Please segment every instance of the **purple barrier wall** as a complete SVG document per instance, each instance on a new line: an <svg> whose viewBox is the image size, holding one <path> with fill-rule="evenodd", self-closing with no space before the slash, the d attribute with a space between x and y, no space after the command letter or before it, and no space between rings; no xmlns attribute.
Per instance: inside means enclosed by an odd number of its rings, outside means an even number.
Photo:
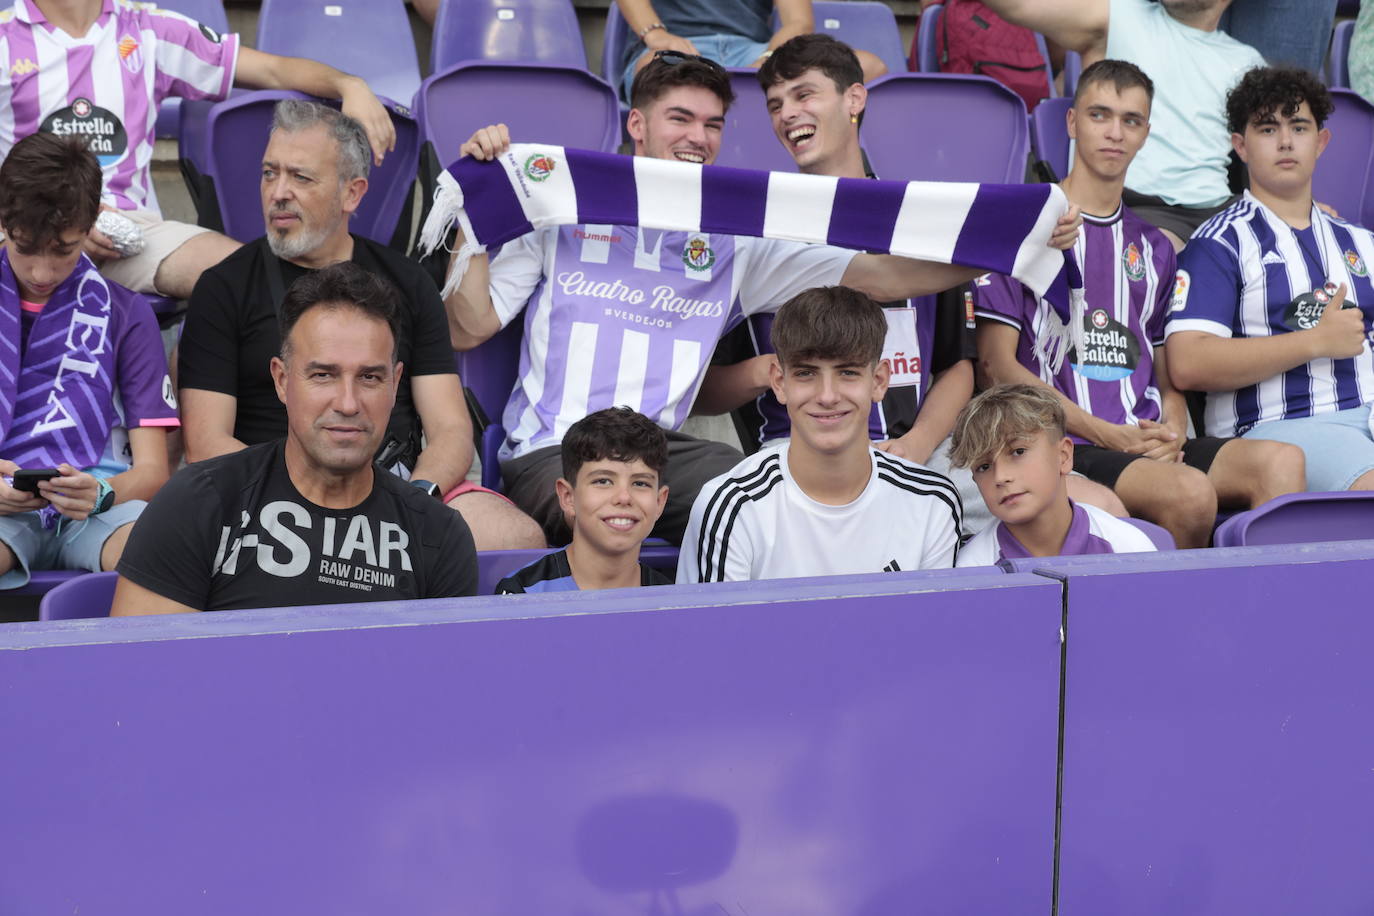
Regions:
<svg viewBox="0 0 1374 916"><path fill-rule="evenodd" d="M0 631L0 910L17 913L232 914L275 912L347 914L796 914L876 916L930 912L1047 913L1051 905L1062 585L1046 578L972 571L730 586L692 586L607 595L581 594L12 625Z"/></svg>
<svg viewBox="0 0 1374 916"><path fill-rule="evenodd" d="M1374 633L1369 584L1374 580L1374 541L1035 561L1065 578L1068 614L1059 914L1222 914L1369 913L1374 905L1374 673L1370 662Z"/></svg>

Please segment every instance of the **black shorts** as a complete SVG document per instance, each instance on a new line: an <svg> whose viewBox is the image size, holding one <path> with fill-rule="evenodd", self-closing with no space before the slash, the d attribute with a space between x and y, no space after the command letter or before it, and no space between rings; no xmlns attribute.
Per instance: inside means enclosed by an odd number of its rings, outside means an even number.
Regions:
<svg viewBox="0 0 1374 916"><path fill-rule="evenodd" d="M1192 207L1168 203L1159 197L1138 193L1126 188L1123 192L1123 201L1137 216L1160 229L1168 230L1186 242L1202 223L1234 202L1236 197L1231 198L1219 205L1212 207Z"/></svg>
<svg viewBox="0 0 1374 916"><path fill-rule="evenodd" d="M1133 461L1145 458L1141 455L1116 451L1089 444L1075 444L1073 470L1094 481L1114 489L1121 473ZM1184 464L1207 473L1221 447L1233 438L1211 437L1200 437L1187 440L1182 448Z"/></svg>

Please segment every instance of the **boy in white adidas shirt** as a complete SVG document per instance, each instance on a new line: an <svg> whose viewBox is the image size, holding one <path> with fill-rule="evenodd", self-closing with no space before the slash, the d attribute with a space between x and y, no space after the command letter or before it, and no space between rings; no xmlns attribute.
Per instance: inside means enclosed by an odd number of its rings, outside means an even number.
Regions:
<svg viewBox="0 0 1374 916"><path fill-rule="evenodd" d="M886 391L889 369L880 357L888 325L880 307L870 297L846 287L824 287L804 291L782 306L772 327L772 340L779 362L770 370L773 392L788 411L792 429L790 442L756 453L704 486L695 500L679 559L678 582L742 580L950 567L955 561L962 510L957 491L947 478L923 466L874 449L868 436L868 412Z"/></svg>

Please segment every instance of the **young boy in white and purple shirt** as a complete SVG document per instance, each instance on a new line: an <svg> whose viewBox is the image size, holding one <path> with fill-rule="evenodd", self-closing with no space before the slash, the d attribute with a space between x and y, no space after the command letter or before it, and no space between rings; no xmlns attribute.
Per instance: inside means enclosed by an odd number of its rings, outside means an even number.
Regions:
<svg viewBox="0 0 1374 916"><path fill-rule="evenodd" d="M980 359L992 383L1041 384L1059 393L1065 411L1075 471L1114 490L1130 514L1168 528L1179 547L1202 547L1208 544L1218 505L1250 508L1280 494L1303 489L1303 460L1299 449L1279 443L1187 435L1188 414L1184 395L1172 385L1162 349L1177 265L1173 248L1159 230L1140 219L1121 203L1127 169L1148 135L1153 87L1148 77L1130 62L1103 59L1083 71L1068 118L1069 135L1076 140L1074 162L1061 187L1083 209L1084 227L1074 250L1084 281L1083 301L1074 305L1073 323L1066 328L1050 306L1014 280L996 275L974 282Z"/></svg>
<svg viewBox="0 0 1374 916"><path fill-rule="evenodd" d="M38 133L18 142L0 166L0 220L9 238L0 255L0 475L0 589L21 587L34 569L112 570L143 506L168 478L166 429L180 425L156 319L145 299L105 279L82 252L81 243L97 216L102 172L83 139ZM52 477L27 490L21 470L45 472Z"/></svg>
<svg viewBox="0 0 1374 916"><path fill-rule="evenodd" d="M1074 442L1065 435L1065 413L1058 396L1044 385L1008 384L993 387L972 399L957 417L952 437L951 462L955 467L969 467L986 505L997 521L973 537L960 549L956 566L985 566L1013 558L1155 551L1151 538L1138 528L1093 506L1075 503L1068 498L1066 481L1074 462Z"/></svg>

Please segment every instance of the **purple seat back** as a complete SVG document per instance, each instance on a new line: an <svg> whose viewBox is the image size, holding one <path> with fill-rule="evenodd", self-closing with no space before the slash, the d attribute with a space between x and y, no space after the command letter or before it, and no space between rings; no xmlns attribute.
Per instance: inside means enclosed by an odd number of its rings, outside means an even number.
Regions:
<svg viewBox="0 0 1374 916"><path fill-rule="evenodd" d="M464 0L441 4L433 32L430 67L431 73L442 71L460 62L470 60L493 60L515 62L541 62L586 69L587 61L579 25L571 0Z"/></svg>
<svg viewBox="0 0 1374 916"><path fill-rule="evenodd" d="M876 174L887 180L926 180L1019 183L1023 180L1029 148L1028 120L1024 103L1014 92L989 78L978 76L921 73L889 75L874 81L869 87L867 111L862 130L865 148Z"/></svg>
<svg viewBox="0 0 1374 916"><path fill-rule="evenodd" d="M500 491L501 477L498 455L505 436L502 420L505 407L510 398L517 380L523 334L523 316L519 316L505 328L475 348L455 354L455 365L463 385L470 390L487 417L489 425L484 429L481 442L482 486Z"/></svg>
<svg viewBox="0 0 1374 916"><path fill-rule="evenodd" d="M1074 51L1066 51L1063 69L1063 95L1071 100L1083 68L1081 55Z"/></svg>
<svg viewBox="0 0 1374 916"><path fill-rule="evenodd" d="M227 17L221 0L162 0L158 6L184 15L222 35L228 31ZM161 103L156 124L156 136L160 138L178 138L180 126L179 109L182 100L178 98L169 98Z"/></svg>
<svg viewBox="0 0 1374 916"><path fill-rule="evenodd" d="M1374 150L1374 106L1353 91L1346 89L1332 89L1331 96L1335 107L1325 126L1331 131L1331 140L1317 163L1313 178L1313 198L1335 208L1344 219L1367 227L1374 226L1374 202L1371 198L1371 155Z"/></svg>
<svg viewBox="0 0 1374 916"><path fill-rule="evenodd" d="M865 0L813 0L812 7L815 32L830 35L853 48L865 50L882 59L891 74L908 72L907 61L895 15L889 4Z"/></svg>
<svg viewBox="0 0 1374 916"><path fill-rule="evenodd" d="M1135 527L1147 535L1158 551L1172 551L1177 549L1174 538L1165 528L1143 519L1128 517L1121 520Z"/></svg>
<svg viewBox="0 0 1374 916"><path fill-rule="evenodd" d="M774 135L764 93L758 82L755 70L746 68L730 68L730 82L736 96L735 102L727 113L719 152L714 164L734 167L775 171L796 172L797 168L791 156Z"/></svg>
<svg viewBox="0 0 1374 916"><path fill-rule="evenodd" d="M1218 547L1288 544L1345 540L1374 539L1374 492L1366 491L1290 493L1277 497L1257 508L1236 514L1218 527L1214 535L1214 544Z"/></svg>
<svg viewBox="0 0 1374 916"><path fill-rule="evenodd" d="M1333 32L1328 61L1328 85L1333 88L1350 88L1349 61L1349 52L1355 24L1354 20L1346 20L1336 24Z"/></svg>
<svg viewBox="0 0 1374 916"><path fill-rule="evenodd" d="M939 72L939 58L938 27L944 4L936 4L926 8L921 12L915 39L916 51L917 72L934 73Z"/></svg>
<svg viewBox="0 0 1374 916"><path fill-rule="evenodd" d="M36 570L31 572L29 581L24 586L4 592L0 592L0 596L9 595L43 595L62 584L78 577L89 575L83 570Z"/></svg>
<svg viewBox="0 0 1374 916"><path fill-rule="evenodd" d="M363 78L376 94L408 106L420 84L420 74L414 41L404 0L332 0L328 2L303 2L299 0L263 0L258 19L257 48L266 52L315 60Z"/></svg>
<svg viewBox="0 0 1374 916"><path fill-rule="evenodd" d="M79 574L64 581L43 595L40 603L39 620L61 620L108 617L118 577L115 571Z"/></svg>
<svg viewBox="0 0 1374 916"><path fill-rule="evenodd" d="M269 90L246 93L211 106L206 126L208 173L213 180L225 233L244 242L261 237L265 232L260 192L262 156L266 148L275 104L285 98L307 98L299 93ZM390 241L415 179L420 141L418 125L401 106L388 106L396 132L396 146L370 174L368 190L350 223L351 232L384 244Z"/></svg>
<svg viewBox="0 0 1374 916"><path fill-rule="evenodd" d="M1073 104L1070 97L1044 99L1030 115L1030 127L1034 149L1038 158L1048 163L1054 171L1056 178L1062 180L1067 174L1070 164L1070 142L1067 135L1066 114Z"/></svg>
<svg viewBox="0 0 1374 916"><path fill-rule="evenodd" d="M417 96L416 114L424 139L432 144L442 166L456 160L460 146L478 128L487 124L506 123L515 142L541 142L613 153L620 143L619 110L615 95L605 82L582 69L546 64L517 64L487 61L462 63L426 78Z"/></svg>
<svg viewBox="0 0 1374 916"><path fill-rule="evenodd" d="M624 69L621 58L631 40L627 24L619 11L617 2L610 2L607 12L607 17L603 34L601 74L616 94L618 99L621 95L621 83Z"/></svg>

